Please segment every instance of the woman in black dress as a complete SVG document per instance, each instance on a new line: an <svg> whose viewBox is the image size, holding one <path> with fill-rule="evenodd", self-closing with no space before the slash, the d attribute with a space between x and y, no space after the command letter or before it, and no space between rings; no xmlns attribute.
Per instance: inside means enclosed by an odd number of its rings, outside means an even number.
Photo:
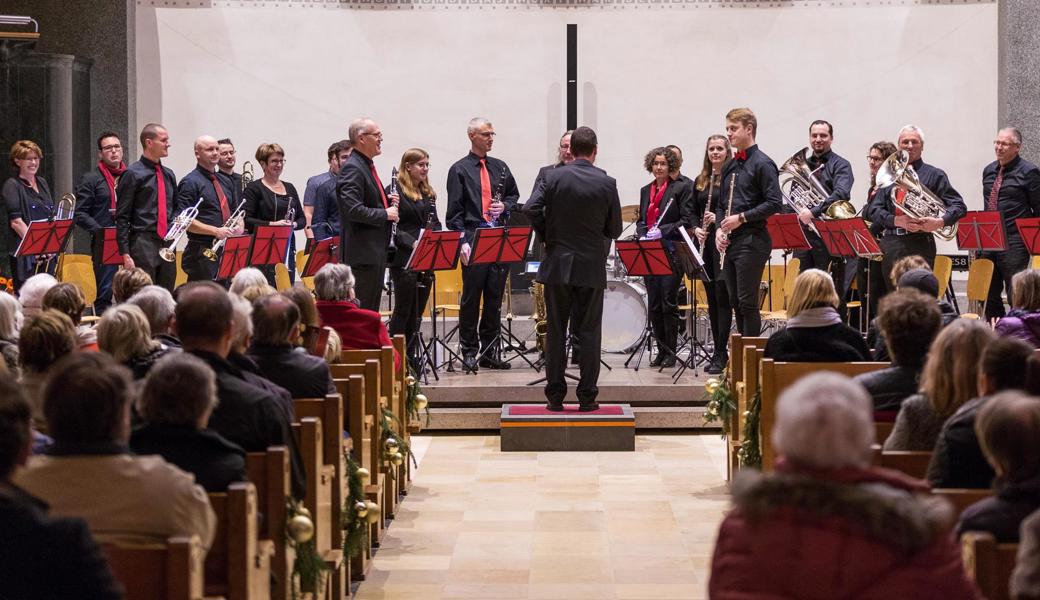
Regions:
<svg viewBox="0 0 1040 600"><path fill-rule="evenodd" d="M280 180L285 162L285 154L283 148L277 143L260 144L254 156L263 170L263 177L250 183L244 190L244 199L245 225L249 233L255 233L258 225L291 225L294 231L303 229L306 225L306 221L299 195L293 184ZM290 237L287 255L280 261L286 264L291 284L295 282L295 234ZM275 265L257 267L265 274L271 286L275 286Z"/></svg>
<svg viewBox="0 0 1040 600"><path fill-rule="evenodd" d="M434 276L433 272L414 272L405 268L421 229L439 230L441 225L436 213L436 194L430 185L428 177L430 165L429 154L424 150L412 147L403 154L398 174L399 212L400 216L395 241L397 250L389 257L390 275L396 295L393 312L388 328L391 335L403 334L408 342L408 351L413 369L418 373L421 367L418 363L419 349L419 339L417 333L421 324L422 314L428 300Z"/></svg>
<svg viewBox="0 0 1040 600"><path fill-rule="evenodd" d="M38 174L42 159L42 151L37 144L29 140L19 140L11 146L10 159L16 173L4 182L2 189L3 205L7 213L6 220L9 228L2 231L9 257L10 270L3 268L4 276L9 272L13 274L15 290L19 288L24 281L36 272L36 257L15 258L14 254L32 221L50 219L54 213L55 205L48 183ZM39 272L55 273L56 261L52 259L40 266Z"/></svg>
<svg viewBox="0 0 1040 600"><path fill-rule="evenodd" d="M715 242L714 229L716 207L720 201L721 174L724 166L731 156L730 144L726 136L716 134L707 138L702 170L696 179L693 221L695 226L695 235L698 240L707 272L712 281L704 283L707 300L709 320L713 338L714 353L706 370L708 374L720 374L728 361L728 339L732 324L732 309L720 266L719 255Z"/></svg>

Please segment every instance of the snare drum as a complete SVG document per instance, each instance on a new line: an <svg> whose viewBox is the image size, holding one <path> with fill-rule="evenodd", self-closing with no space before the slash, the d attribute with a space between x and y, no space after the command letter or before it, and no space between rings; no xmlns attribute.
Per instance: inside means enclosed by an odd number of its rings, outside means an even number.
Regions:
<svg viewBox="0 0 1040 600"><path fill-rule="evenodd" d="M641 283L634 281L608 281L604 296L602 327L602 350L606 352L621 353L627 352L639 344L647 322L647 296L645 288Z"/></svg>

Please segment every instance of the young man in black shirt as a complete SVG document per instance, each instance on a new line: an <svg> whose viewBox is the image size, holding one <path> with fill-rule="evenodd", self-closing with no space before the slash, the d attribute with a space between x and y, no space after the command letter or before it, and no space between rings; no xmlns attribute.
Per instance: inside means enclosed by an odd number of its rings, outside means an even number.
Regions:
<svg viewBox="0 0 1040 600"><path fill-rule="evenodd" d="M76 224L90 233L92 237L91 249L97 294L94 306L95 314L100 314L112 304L112 281L118 265L102 265L104 233L105 229L115 227L114 215L116 207L116 188L127 167L123 161L124 151L118 135L110 131L104 131L99 137L97 143L99 160L96 167L83 175L76 190L77 200L75 214Z"/></svg>

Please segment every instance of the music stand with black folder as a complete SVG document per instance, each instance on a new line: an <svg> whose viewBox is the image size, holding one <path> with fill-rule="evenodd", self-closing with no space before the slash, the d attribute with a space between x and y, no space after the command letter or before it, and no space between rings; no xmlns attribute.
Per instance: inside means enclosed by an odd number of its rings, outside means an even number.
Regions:
<svg viewBox="0 0 1040 600"><path fill-rule="evenodd" d="M476 229L469 265L493 264L508 265L524 262L532 233L532 228L527 226L519 227L489 227ZM511 287L507 274L507 289L505 290L507 305L505 328L500 327L496 337L477 357L478 364L492 352L500 355L499 346L505 341L514 354L505 363L520 358L536 371L540 369L519 350L521 342L512 332L511 323L512 319L511 304Z"/></svg>
<svg viewBox="0 0 1040 600"><path fill-rule="evenodd" d="M226 238L217 271L216 280L231 280L239 271L247 266L250 252L250 248L253 242L253 237L248 235L242 235L238 236L231 236Z"/></svg>
<svg viewBox="0 0 1040 600"><path fill-rule="evenodd" d="M323 240L308 239L307 247L307 260L300 277L312 277L326 264L338 264L338 250L340 239L337 235Z"/></svg>
<svg viewBox="0 0 1040 600"><path fill-rule="evenodd" d="M64 220L45 220L31 221L15 252L15 257L40 256L52 255L43 262L48 273L50 269L50 263L61 253L70 234L74 223L70 218ZM35 271L40 272L40 263L37 259Z"/></svg>
<svg viewBox="0 0 1040 600"><path fill-rule="evenodd" d="M970 211L958 222L957 237L958 249L968 251L1001 251L1007 248L1005 231L1003 218L999 211Z"/></svg>
<svg viewBox="0 0 1040 600"><path fill-rule="evenodd" d="M698 304L696 294L696 281L707 282L712 281L702 257L685 228L679 227L681 239L674 242L674 255L677 269L689 278L691 285L687 292L690 298L690 308L687 312L686 325L688 334L683 345L688 350L687 359L679 359L679 365L672 377L674 385L686 370L691 367L697 377L699 364L710 361L711 356L704 344L697 337L696 313L698 309ZM677 349L676 355L680 354Z"/></svg>
<svg viewBox="0 0 1040 600"><path fill-rule="evenodd" d="M414 272L455 270L458 263L464 232L447 230L435 231L423 229L413 247L413 250L404 268ZM426 344L420 344L421 348L420 364L428 365L435 378L439 382L438 365L436 359L438 347L450 357L441 364L448 364L448 370L453 371L453 360L460 360L460 356L444 343L437 332L437 312L436 277L434 277L431 291L432 299L431 315L432 337ZM424 367L420 375L425 376L426 369Z"/></svg>
<svg viewBox="0 0 1040 600"><path fill-rule="evenodd" d="M615 242L616 251L629 276L635 277L639 276L668 275L674 274L663 240L619 240ZM648 310L645 326L639 341L623 365L627 368L634 357L638 354L638 359L633 370L638 371L646 348L652 348L651 329Z"/></svg>
<svg viewBox="0 0 1040 600"><path fill-rule="evenodd" d="M103 228L102 249L102 259L101 263L104 265L123 265L123 258L119 250L116 235L116 227Z"/></svg>
<svg viewBox="0 0 1040 600"><path fill-rule="evenodd" d="M867 270L867 281L870 282L870 270L876 260L884 254L877 241L870 232L863 218L858 217L849 219L833 220L813 220L827 249L831 256L847 258L868 258ZM864 291L866 302L866 322L870 324L870 286Z"/></svg>

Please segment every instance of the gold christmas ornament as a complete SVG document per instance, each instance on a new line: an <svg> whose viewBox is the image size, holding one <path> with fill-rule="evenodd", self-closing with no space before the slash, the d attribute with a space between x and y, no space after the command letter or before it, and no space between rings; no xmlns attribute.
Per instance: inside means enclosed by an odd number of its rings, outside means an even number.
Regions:
<svg viewBox="0 0 1040 600"><path fill-rule="evenodd" d="M355 510L357 517L362 518L366 517L368 513L368 507L365 501L359 501L355 503Z"/></svg>
<svg viewBox="0 0 1040 600"><path fill-rule="evenodd" d="M716 378L709 378L705 383L705 389L708 394L714 395L718 389L720 385L720 381Z"/></svg>
<svg viewBox="0 0 1040 600"><path fill-rule="evenodd" d="M420 393L416 395L415 399L416 401L416 405L419 410L422 410L426 408L428 404L428 399L425 395Z"/></svg>
<svg viewBox="0 0 1040 600"><path fill-rule="evenodd" d="M400 466L404 462L404 458L402 454L396 453L390 457L390 461L396 466Z"/></svg>
<svg viewBox="0 0 1040 600"><path fill-rule="evenodd" d="M311 513L309 511L305 506L301 505L297 507L296 512L299 514L309 518L311 517Z"/></svg>
<svg viewBox="0 0 1040 600"><path fill-rule="evenodd" d="M410 386L414 385L416 383L416 379L413 375L408 375L405 380L407 385Z"/></svg>
<svg viewBox="0 0 1040 600"><path fill-rule="evenodd" d="M358 477L362 484L368 484L371 479L370 471L367 468L361 467L357 469L356 473Z"/></svg>
<svg viewBox="0 0 1040 600"><path fill-rule="evenodd" d="M390 437L385 440L384 445L386 451L390 454L394 454L397 450L399 446L398 442L394 437Z"/></svg>
<svg viewBox="0 0 1040 600"><path fill-rule="evenodd" d="M380 507L375 503L370 501L366 501L367 511L367 518L370 523L377 523L380 517Z"/></svg>
<svg viewBox="0 0 1040 600"><path fill-rule="evenodd" d="M305 543L311 540L314 534L314 525L312 521L309 517L302 514L298 514L289 521L289 529L290 535L295 542L300 543Z"/></svg>

